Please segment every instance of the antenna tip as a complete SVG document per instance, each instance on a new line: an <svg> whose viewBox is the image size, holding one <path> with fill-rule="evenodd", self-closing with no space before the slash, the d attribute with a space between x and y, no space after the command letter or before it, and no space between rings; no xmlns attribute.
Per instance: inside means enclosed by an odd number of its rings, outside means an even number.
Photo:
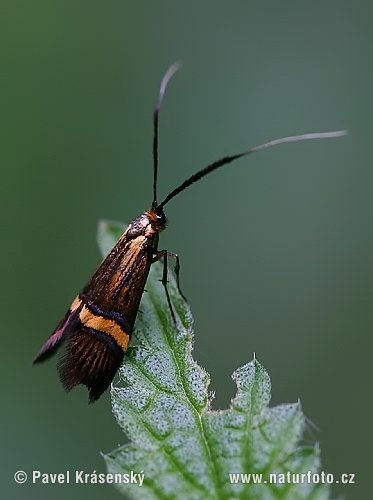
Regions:
<svg viewBox="0 0 373 500"><path fill-rule="evenodd" d="M336 135L340 136L344 136L349 135L349 131L347 130L339 130L341 131L337 131L336 134Z"/></svg>
<svg viewBox="0 0 373 500"><path fill-rule="evenodd" d="M159 96L157 108L159 109L168 84L176 72L180 69L182 65L181 61L177 61L171 65L166 72L162 79L159 92Z"/></svg>

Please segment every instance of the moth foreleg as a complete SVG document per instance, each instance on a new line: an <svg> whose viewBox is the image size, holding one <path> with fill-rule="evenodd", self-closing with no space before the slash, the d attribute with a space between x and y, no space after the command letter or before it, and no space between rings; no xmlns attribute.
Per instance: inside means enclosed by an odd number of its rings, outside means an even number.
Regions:
<svg viewBox="0 0 373 500"><path fill-rule="evenodd" d="M168 283L168 257L175 258L176 261L174 270L176 277L176 282L178 291L185 301L186 299L180 288L180 282L179 278L180 268L180 262L179 257L176 253L170 252L166 250L160 250L162 251L157 251L153 258L153 263L163 258L163 272L161 281L164 287L166 295L167 300L174 323L176 324L176 320L170 297L167 285Z"/></svg>

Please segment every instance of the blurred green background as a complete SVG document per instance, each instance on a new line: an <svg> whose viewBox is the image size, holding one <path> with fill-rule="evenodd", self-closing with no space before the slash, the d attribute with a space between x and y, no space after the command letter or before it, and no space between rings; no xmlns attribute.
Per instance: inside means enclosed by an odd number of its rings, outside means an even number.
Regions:
<svg viewBox="0 0 373 500"><path fill-rule="evenodd" d="M161 237L161 246L180 253L182 264L182 285L194 311L196 336L195 357L211 374L216 408L227 407L235 389L229 377L233 370L251 359L254 351L272 376L274 404L300 400L311 423L304 440L321 442L323 469L334 474L356 473L356 485L334 485L333 497L368 498L371 455L368 430L372 420L371 376L373 265L371 134L372 104L372 8L370 2L324 1L305 2L189 1L33 1L2 1L0 21L1 79L1 256L2 392L1 415L1 499L116 499L120 496L111 486L14 484L15 470L54 472L69 470L106 471L100 455L125 441L111 414L108 394L93 406L87 406L87 393L82 387L65 396L58 381L54 360L40 367L30 364L35 354L100 261L95 239L98 218L128 221L149 207L151 196L151 116L161 76L171 62L182 59L184 66L171 84L162 112L160 138L161 157L160 196L209 161L281 135L348 128L351 134L343 139L287 145L253 156L212 175L168 205L169 228Z"/></svg>

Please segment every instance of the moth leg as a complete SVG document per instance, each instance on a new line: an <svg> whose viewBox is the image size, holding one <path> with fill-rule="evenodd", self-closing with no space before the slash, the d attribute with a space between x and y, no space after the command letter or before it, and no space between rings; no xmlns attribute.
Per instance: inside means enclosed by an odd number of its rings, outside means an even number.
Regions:
<svg viewBox="0 0 373 500"><path fill-rule="evenodd" d="M168 253L165 249L161 251L157 251L157 252L153 258L153 263L159 261L157 260L163 259L163 273L161 281L164 287L168 304L172 317L173 320L176 326L176 320L171 301L169 293L167 286L168 280L167 281L168 271L167 261L168 257Z"/></svg>
<svg viewBox="0 0 373 500"><path fill-rule="evenodd" d="M184 300L187 303L187 299L180 287L180 260L178 254L172 252L168 252L168 256L175 258L175 265L174 270L176 278L176 283L178 291L181 296Z"/></svg>
<svg viewBox="0 0 373 500"><path fill-rule="evenodd" d="M175 259L175 265L174 270L176 278L176 283L178 291L182 298L187 302L187 298L186 297L183 293L180 287L180 260L178 254L166 250L162 250L157 252L154 258L153 262L155 262L163 257L166 262L166 268L167 266L167 257L171 257ZM167 275L167 270L166 272L166 277Z"/></svg>

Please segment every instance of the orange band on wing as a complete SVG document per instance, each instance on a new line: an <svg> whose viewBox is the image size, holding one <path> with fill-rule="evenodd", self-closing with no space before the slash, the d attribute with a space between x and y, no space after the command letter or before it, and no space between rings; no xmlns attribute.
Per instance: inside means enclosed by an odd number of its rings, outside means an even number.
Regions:
<svg viewBox="0 0 373 500"><path fill-rule="evenodd" d="M117 344L126 352L130 337L114 320L111 320L94 314L84 305L82 309L79 314L79 318L82 323L86 326L107 334L114 338Z"/></svg>

